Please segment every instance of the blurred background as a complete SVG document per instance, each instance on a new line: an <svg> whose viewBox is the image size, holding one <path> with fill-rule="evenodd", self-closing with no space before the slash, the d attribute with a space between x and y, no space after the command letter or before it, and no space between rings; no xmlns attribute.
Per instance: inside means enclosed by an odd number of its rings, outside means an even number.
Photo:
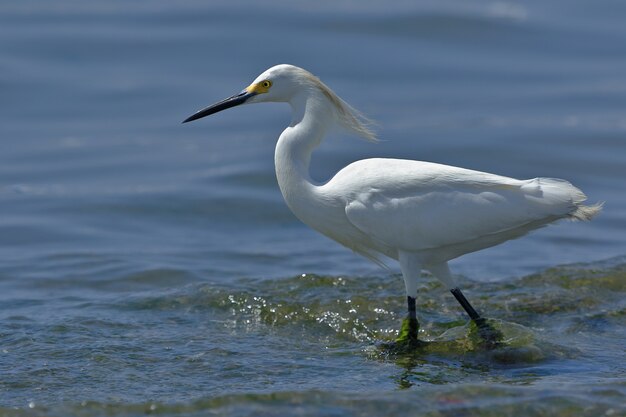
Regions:
<svg viewBox="0 0 626 417"><path fill-rule="evenodd" d="M166 396L158 382L122 372L136 366L137 375L149 373L145 360L128 357L124 342L94 358L94 348L105 339L134 340L132 346L170 346L183 361L246 338L235 332L218 341L208 335L225 329L224 321L239 323L241 311L224 307L233 293L225 289L209 308L206 300L179 301L220 288L247 289L254 281L258 292L304 274L374 280L398 296L397 313L402 313L402 284L396 269L385 271L307 228L291 215L283 201L272 170L275 140L291 118L287 104L244 106L183 126L180 122L195 111L241 90L266 68L283 62L298 65L314 73L348 102L376 121L381 144L369 144L338 130L313 156L313 177L323 182L353 160L377 156L427 160L520 178L543 176L567 179L587 193L590 202L606 201L604 212L589 224L562 222L520 239L452 262L453 271L472 282L505 282L561 265L582 262L602 271L621 263L626 252L626 24L626 4L618 1L369 1L144 1L24 0L0 4L0 302L1 394L5 406L22 407L92 400L134 404L153 399L167 402L188 401L214 394L215 384L199 390L172 388ZM218 379L225 394L272 391L275 381L265 384L242 375ZM262 345L280 345L291 331L261 323L246 334ZM206 338L195 351L184 344L178 352L174 340L191 340L200 325ZM144 332L150 326L173 338L158 342ZM98 381L117 368L122 376L111 386ZM296 310L316 297L305 291L294 300ZM343 340L357 357L363 338ZM187 314L199 309L201 315L178 322L177 307ZM167 328L160 328L163 309L173 316ZM314 337L308 342L315 353L325 343ZM368 380L381 370L374 366L360 377ZM213 361L227 367L233 364L224 354ZM300 323L305 327L321 321L319 315ZM328 381L320 382L309 389L326 389ZM60 347L77 350L66 358ZM191 376L183 372L171 387ZM287 287L275 297L289 299ZM154 353L157 363L170 356ZM209 319L222 313L224 322ZM94 374L84 375L88 362ZM310 368L299 377L315 375Z"/></svg>

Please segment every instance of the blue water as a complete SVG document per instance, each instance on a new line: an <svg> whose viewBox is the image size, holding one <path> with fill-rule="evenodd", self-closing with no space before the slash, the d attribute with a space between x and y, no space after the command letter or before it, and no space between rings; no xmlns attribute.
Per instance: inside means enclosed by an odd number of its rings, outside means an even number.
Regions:
<svg viewBox="0 0 626 417"><path fill-rule="evenodd" d="M1 415L136 415L158 410L164 415L347 415L457 415L461 412L484 415L625 415L626 380L623 363L626 231L626 4L614 1L584 1L359 2L305 3L282 1L101 2L24 0L0 5L0 411ZM428 160L521 178L543 176L567 179L585 191L591 202L606 201L604 212L590 224L562 222L521 239L453 261L452 268L466 284L470 298L489 316L526 329L541 355L510 364L478 354L463 355L455 347L400 359L371 353L379 341L393 339L403 314L403 286L396 269L385 271L305 227L289 212L277 187L273 169L273 146L290 118L288 105L272 104L240 107L185 126L179 123L196 110L241 90L264 69L279 63L291 63L311 70L348 102L376 121L381 143L373 145L336 131L313 156L313 178L323 181L354 160L375 156ZM448 293L433 280L426 280L418 306L425 338L435 340L448 329L464 329L465 319Z"/></svg>

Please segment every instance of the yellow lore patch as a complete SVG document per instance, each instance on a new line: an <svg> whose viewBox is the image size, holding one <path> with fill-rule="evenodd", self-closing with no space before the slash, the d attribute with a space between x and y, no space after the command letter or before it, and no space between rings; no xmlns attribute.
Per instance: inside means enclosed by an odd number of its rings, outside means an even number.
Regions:
<svg viewBox="0 0 626 417"><path fill-rule="evenodd" d="M272 85L272 82L269 80L265 80L252 84L245 89L247 92L252 93L258 94L267 93Z"/></svg>

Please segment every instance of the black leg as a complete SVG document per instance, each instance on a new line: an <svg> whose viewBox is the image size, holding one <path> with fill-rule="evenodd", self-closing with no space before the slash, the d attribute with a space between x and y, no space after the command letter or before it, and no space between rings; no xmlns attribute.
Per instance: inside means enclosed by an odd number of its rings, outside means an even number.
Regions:
<svg viewBox="0 0 626 417"><path fill-rule="evenodd" d="M455 288L450 290L453 295L470 317L471 319L475 321L482 318L480 316L472 306L459 288Z"/></svg>
<svg viewBox="0 0 626 417"><path fill-rule="evenodd" d="M414 319L416 319L416 299L412 297L408 296L407 295L407 300L408 308L409 318Z"/></svg>
<svg viewBox="0 0 626 417"><path fill-rule="evenodd" d="M402 326L398 337L396 341L402 349L408 348L412 349L418 347L420 344L417 337L418 337L419 324L416 315L416 299L409 296L407 297L408 311L408 315L402 322Z"/></svg>
<svg viewBox="0 0 626 417"><path fill-rule="evenodd" d="M485 342L485 346L489 349L495 348L501 345L500 340L504 337L499 331L495 329L482 317L478 313L472 306L459 288L455 288L450 290L452 294L474 322L478 328L479 335L482 337Z"/></svg>
<svg viewBox="0 0 626 417"><path fill-rule="evenodd" d="M417 333L419 328L419 324L416 315L416 299L407 295L408 312L409 326L409 334L408 334L410 342L417 342Z"/></svg>

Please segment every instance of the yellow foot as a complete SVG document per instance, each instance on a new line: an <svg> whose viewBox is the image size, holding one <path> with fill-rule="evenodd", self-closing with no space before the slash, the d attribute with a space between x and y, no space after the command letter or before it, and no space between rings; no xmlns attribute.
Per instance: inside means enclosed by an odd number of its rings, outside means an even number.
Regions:
<svg viewBox="0 0 626 417"><path fill-rule="evenodd" d="M504 346L503 340L504 338L503 334L484 318L482 317L472 321L471 332L475 331L480 339L478 344L483 346L485 349L490 350L502 347Z"/></svg>
<svg viewBox="0 0 626 417"><path fill-rule="evenodd" d="M397 347L415 348L421 346L424 342L419 341L417 336L419 329L419 323L417 319L413 318L405 318L402 323L401 329L398 337L396 338L395 343Z"/></svg>
<svg viewBox="0 0 626 417"><path fill-rule="evenodd" d="M417 319L405 318L402 323L401 329L398 337L393 341L380 343L379 348L387 354L396 355L413 354L417 350L427 345L427 342L418 340L417 336L419 328L419 324Z"/></svg>

